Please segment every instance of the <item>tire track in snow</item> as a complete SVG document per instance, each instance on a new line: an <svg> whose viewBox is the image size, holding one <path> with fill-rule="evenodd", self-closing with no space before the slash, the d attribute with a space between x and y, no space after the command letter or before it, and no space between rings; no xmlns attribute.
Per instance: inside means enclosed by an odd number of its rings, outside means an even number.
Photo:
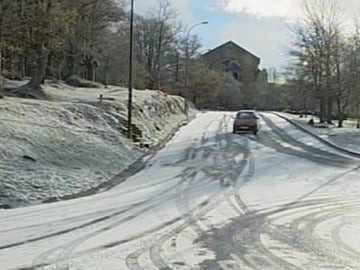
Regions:
<svg viewBox="0 0 360 270"><path fill-rule="evenodd" d="M340 223L332 232L332 239L323 239L317 236L315 231L318 226L325 222L328 222L334 219L338 219L343 216L349 206L346 201L339 202L327 200L317 204L311 201L308 202L309 207L302 207L303 209L299 208L299 211L289 213L285 212L282 216L287 216L290 220L294 215L295 217L292 222L286 226L273 224L273 222L283 217L269 218L267 229L264 231L272 238L283 244L283 246L290 246L294 252L295 251L313 255L316 254L316 258L311 259L305 269L312 269L316 260L317 265L327 265L327 269L334 268L341 268L342 261L349 257L359 263L359 257L353 254L349 256L349 253L343 250L343 246L339 245L340 240L337 237L338 230L344 223ZM356 205L350 205L353 207L358 207L359 203L358 201ZM303 213L303 216L297 217L299 214ZM274 228L270 229L271 224ZM351 265L350 261L347 265Z"/></svg>
<svg viewBox="0 0 360 270"><path fill-rule="evenodd" d="M126 261L127 266L131 269L141 269L138 261L141 254L142 254L149 250L152 250L152 257L158 257L154 260L159 262L159 264L163 262L160 255L158 255L155 249L151 249L153 245L149 244L148 245L137 250L133 252L127 256ZM193 163L193 161L196 157L196 146L194 142L192 146L184 151L184 157L176 162L168 164L174 166L183 166L187 164ZM209 140L210 128L215 122L216 124L217 118L211 120L205 125L203 133L200 141L201 145L206 144ZM189 176L194 175L194 169L190 168L185 170L182 177L182 184L190 182L188 178L184 177L184 173ZM166 220L166 218L162 218L160 213L157 215L160 220ZM177 189L181 190L181 185L179 185ZM191 177L191 181L194 179Z"/></svg>
<svg viewBox="0 0 360 270"><path fill-rule="evenodd" d="M35 242L70 232L90 226L108 219L121 214L145 203L153 199L151 198L142 202L135 203L128 206L124 209L119 211L119 206L112 207L105 210L93 210L89 213L71 216L67 218L53 220L49 221L21 227L8 230L4 230L0 231L0 235L2 234L15 233L18 231L40 228L41 227L53 226L64 223L71 222L81 221L85 219L90 219L90 221L55 232L53 232L35 237L33 238L29 238L9 244L0 246L0 250L18 246L22 245L26 243L30 243ZM137 190L144 188L145 189L152 186L160 185L166 182L176 178L179 176L174 176L174 177L158 182L154 185L146 185L140 186ZM85 203L80 201L79 203L75 203L73 208L75 208L74 212L78 211L77 209L80 205ZM117 197L126 192L119 192L119 193L108 195L109 198L113 197ZM51 212L45 211L41 212L41 216L45 216L51 214ZM20 216L15 215L15 219L13 215L11 219L19 220ZM95 201L99 201L104 199L98 199L87 202L87 204L92 203ZM32 213L37 216L40 214L38 210ZM33 215L25 215L21 217L23 219ZM0 221L0 227L2 222L8 221L5 218ZM53 211L57 212L57 206ZM161 193L160 191L159 193L154 195L154 197Z"/></svg>
<svg viewBox="0 0 360 270"><path fill-rule="evenodd" d="M222 184L222 188L228 192L225 196L225 200L229 202L233 209L240 215L243 213L238 209L244 208L246 212L247 209L245 205L242 201L240 197L235 191L234 187L236 184L238 188L247 183L255 172L254 160L251 156L248 145L248 141L246 139L246 147L244 147L244 155L242 159L239 163L234 166L229 166L233 168L238 168L237 175L235 173L235 178L230 179L232 182L230 187L227 187ZM205 232L197 224L197 222L204 222L199 219L189 226L196 231L198 236ZM242 180L241 185L237 185L238 181L239 175L243 172L245 168L249 162L249 170ZM232 140L234 135L230 133L227 133L226 140L227 145L225 146L226 150L230 150L232 146L228 147L229 145L229 141ZM236 205L231 201L227 195L234 196L236 199ZM216 137L218 142L222 140L218 133ZM220 178L220 184L225 177L223 173ZM189 200L185 201L186 205L189 205ZM214 207L214 210L220 203L224 202L222 200L219 204ZM227 163L231 163L231 161L227 159ZM227 131L226 128L221 131ZM227 119L224 116L223 120ZM159 248L156 249L159 250Z"/></svg>
<svg viewBox="0 0 360 270"><path fill-rule="evenodd" d="M134 219L140 215L150 211L155 207L161 205L166 198L170 199L173 195L168 193L173 190L176 190L177 185L181 184L181 180L175 186L170 188L165 191L160 192L138 205L136 205L138 208L143 206L143 208L138 210L123 218L116 220L109 224L104 224L101 228L97 229L93 232L86 234L83 236L70 241L65 244L58 246L46 251L35 258L32 265L33 269L38 265L48 265L54 263L62 262L66 261L66 258L70 256L76 248L78 246L88 240L101 234L112 230ZM119 213L114 216L110 216L105 219L100 221L111 222L111 219L117 217L121 214ZM120 213L123 214L131 210L134 210L134 207L129 207L126 211ZM161 194L168 194L164 197L158 196ZM142 235L140 234L132 239L136 239ZM56 269L63 269L62 265L61 267ZM125 238L124 243L127 242ZM52 261L49 264L48 261ZM96 223L101 222L97 221Z"/></svg>
<svg viewBox="0 0 360 270"><path fill-rule="evenodd" d="M338 248L325 245L320 241L316 247L312 245L316 226L332 218L346 215L346 209L357 209L360 201L359 199L354 201L354 198L342 197L345 193L333 198L323 198L307 199L314 195L319 189L332 184L336 181L359 169L359 167L356 167L339 174L328 180L328 182L301 196L292 202L274 207L252 211L240 217L232 224L223 229L215 229L211 232L208 242L203 243L206 248L213 247L217 250L222 251L224 255L233 253L237 249L241 250L240 254L235 254L246 266L252 269L301 269L286 257L277 255L279 251L284 250L285 255L289 249L296 254L297 251L304 252L313 253L320 249L325 249L321 254L324 258L324 263L331 258L331 251L338 249ZM225 235L222 237L222 231L225 231L227 235L233 233L236 237L229 246L229 248L223 251L223 246L216 247L223 237L226 239ZM278 245L278 248L274 248L263 242L262 235L268 235L283 244ZM293 220L291 228L296 228L291 230L287 226L276 223L287 216L289 220ZM318 269L313 267L319 266L319 261L312 260L305 269ZM303 237L305 250L297 247L295 243L301 243L301 238L293 238L295 237ZM340 263L335 265L331 265L326 269L334 268L339 267ZM302 226L305 228L303 233L297 229ZM351 264L356 270L360 264ZM345 253L338 253L346 258ZM207 269L205 264L201 269ZM303 216L297 217L303 212ZM318 213L321 217L315 217ZM222 261L218 257L216 261ZM334 242L339 243L335 238ZM210 240L212 236L214 240Z"/></svg>
<svg viewBox="0 0 360 270"><path fill-rule="evenodd" d="M94 220L75 226L62 230L43 235L32 238L27 238L22 241L16 242L9 244L0 246L0 250L11 248L19 246L30 243L36 242L58 236L91 226L102 222L110 220L124 214L129 211L147 204L153 202L155 197L156 199L160 194L167 193L175 189L175 187L171 187L164 190L141 202L129 205L124 209L119 211L115 211L116 207L112 209L108 210L101 211L99 212L107 214L99 218L97 212L93 214L88 214L91 216L97 216ZM73 221L75 218L70 218L63 220L59 220L59 222L69 221ZM40 225L52 224L52 222L48 223L43 223ZM76 216L76 219L85 217L80 215L80 217ZM28 226L27 228L32 228L33 226ZM7 233L11 231L2 231ZM33 225L38 227L38 225Z"/></svg>
<svg viewBox="0 0 360 270"><path fill-rule="evenodd" d="M155 265L160 269L168 267L162 258L160 251L160 247L154 243L148 247L143 247L136 251L132 253L126 258L126 262L127 266L131 269L141 269L141 268L138 262L139 256L149 250L150 254L150 257ZM179 184L178 189L178 195L175 199L175 205L179 210L179 205L183 199L181 198L184 196L188 196L188 190L190 186L193 182L197 174L196 168L190 168L185 169L182 175L182 183L186 185L183 189ZM181 166L182 164L186 164L190 162L194 162L198 148L194 145L185 152L184 158L176 163L176 165ZM201 145L207 144L210 139L208 137L210 132L209 131L210 127L215 123L216 119L214 119L205 126L203 134L201 140ZM196 234L198 235L203 230L198 226L193 226L193 227ZM179 212L182 217L187 213L189 213L189 209L185 209L185 211L180 210ZM158 216L162 220L164 219L160 216L164 214L159 213ZM181 191L185 190L185 192Z"/></svg>
<svg viewBox="0 0 360 270"><path fill-rule="evenodd" d="M230 142L228 134L233 135L230 133L228 133L227 126L228 120L225 114L219 124L215 137L215 143L220 146L220 149L224 148L229 152L229 147ZM235 195L234 189L234 185L237 181L239 176L244 170L248 160L249 151L245 151L246 153L241 161L241 166L229 166L233 168L237 167L239 168L238 173L240 174L236 176L235 179L231 179L231 187L224 186L224 181L228 173L223 169L219 180L222 191L226 190L227 194ZM180 199L176 205L179 213L182 214L186 213L190 210L190 206L189 197L192 186L191 185L195 178L191 178L188 182L188 184L179 197ZM161 248L164 244L164 242L151 247L150 252L150 256L157 267L161 269L168 267L166 262L163 260L160 252ZM198 238L205 232L199 224L203 223L207 220L199 218L190 223L189 227L194 231ZM242 214L242 212L238 209L239 205L235 205L229 198L229 197L225 195L226 200L228 201L237 214ZM233 155L232 159L228 159L226 155L222 153L222 158L229 164L233 163ZM225 135L225 144L226 142L225 148L222 144L224 139L222 135L226 134ZM177 263L182 265L186 265L186 263L183 259L183 261ZM202 159L209 158L209 155L203 155ZM210 228L213 226L205 223L205 226ZM245 179L252 176L248 173L245 177ZM175 239L179 236L181 232L175 235L174 234ZM242 199L236 194L238 199L237 202ZM214 209L221 203L224 201L220 201L219 204L214 207Z"/></svg>
<svg viewBox="0 0 360 270"><path fill-rule="evenodd" d="M356 167L338 175L331 179L326 183L320 185L312 191L302 196L291 203L287 203L277 209L270 209L265 212L249 212L244 216L240 217L232 229L236 233L238 238L242 243L239 249L243 251L237 255L242 262L252 269L299 269L299 267L284 259L279 257L263 243L261 236L266 233L271 235L271 231L267 227L273 224L277 220L271 218L272 215L284 212L285 216L289 210L290 218L294 213L291 212L298 207L304 208L308 205L313 206L315 202L311 201L303 203L303 200L312 195L326 185L328 185L358 168ZM267 133L267 135L274 137L268 145L274 149L273 142L276 146L276 150L281 150L286 153L299 156L305 158L309 158L298 151L292 149L288 150L283 146L278 143L273 134ZM339 163L327 158L327 151L320 153L312 154L312 161L320 157L326 165L339 166ZM313 233L315 227L322 219L313 222L316 222L306 229L309 235ZM353 164L353 160L346 158L341 161L341 166L346 165ZM216 246L217 242L221 242L222 236L211 244L204 245L207 247ZM320 204L314 207L329 206L329 200L324 200L322 205ZM294 144L292 140L285 141L293 146L300 147L298 143ZM220 234L220 230L214 229L212 235ZM309 214L308 219L314 218L313 214ZM339 208L339 214L343 212L344 208ZM328 217L333 217L336 213L332 212ZM228 235L231 229L224 229ZM232 245L229 254L235 249ZM333 203L333 207L337 207L336 205L339 201ZM263 141L264 137L259 139L261 144ZM207 269L205 263L202 269ZM223 250L221 245L218 250ZM307 148L306 151L313 151ZM322 213L321 209L318 213Z"/></svg>
<svg viewBox="0 0 360 270"><path fill-rule="evenodd" d="M348 225L348 222L344 221L337 226L331 231L332 238L339 248L340 248L349 256L355 260L359 263L360 263L360 251L353 248L344 242L340 235L341 234L341 230L347 225ZM358 207L360 206L360 202L358 206L357 204L356 207Z"/></svg>
<svg viewBox="0 0 360 270"><path fill-rule="evenodd" d="M194 183L195 179L199 172L199 171L193 168L185 171L182 177L184 181L185 187L179 190L179 194L175 200L175 204L178 212L182 216L187 213L190 212L191 208L189 204L189 196ZM194 163L196 157L201 158L200 162L204 162L206 160L211 156L209 151L204 151L205 145L209 144L211 139L215 140L214 144L219 146L219 140L221 148L221 140L218 139L219 134L222 130L224 122L226 119L226 115L224 115L217 126L216 133L214 138L209 138L209 134L211 134L211 130L209 133L210 126L216 121L211 122L211 124L206 126L205 130L203 134L201 142L201 146L196 149L192 149L193 154L188 153L187 160L193 160ZM160 269L165 269L169 268L168 264L166 263L161 254L161 250L164 243L169 239L167 239L161 243L157 243L150 247L149 251L152 262ZM198 225L201 221L200 219L189 222L189 226L199 238L203 232L202 227ZM175 240L174 244L176 247L176 240L181 232L173 236ZM176 262L180 264L185 265L184 260L180 258L181 261ZM209 154L203 154L207 152ZM201 152L203 155L201 157Z"/></svg>
<svg viewBox="0 0 360 270"><path fill-rule="evenodd" d="M162 239L155 244L151 246L149 250L152 261L159 269L167 269L171 267L163 260L161 253L161 249L165 242L169 240L173 236L175 240L183 230L187 228L191 228L199 238L204 231L198 224L198 222L202 222L200 218L201 216L197 218L194 212L194 216L187 221L184 226L180 226L173 235L170 233L163 236ZM189 198L190 191L193 186L192 184L196 175L193 174L192 177L184 177L188 179L186 187L180 190L183 190L175 201L178 210L181 215L185 213L190 213ZM144 248L129 255L127 259L127 264L130 269L141 269L137 262L140 255L146 251ZM227 135L227 126L223 124L228 122L225 114L219 125L215 141L216 144L221 144L223 140L223 136L219 133L225 133ZM230 189L232 194L235 194L234 189L232 185L231 189L223 187L215 194L211 197L217 198L221 195L225 198L219 201L208 210L208 212L214 209L225 200L228 200L228 194L225 194L225 191ZM248 162L249 149L246 149L243 159L241 161L241 166L231 166L239 169L237 169L238 174L235 174L235 179L232 179L234 185L245 168ZM210 157L209 151L203 149L205 143L208 144L209 140L203 139L201 150L205 154L201 157L206 159ZM250 166L250 170L246 175L243 182L246 183L254 172L254 166ZM223 167L219 177L224 178L224 169ZM211 179L217 179L221 182L220 180L213 175L210 175ZM240 196L237 195L237 202L241 202ZM228 135L226 141L228 146L230 141ZM178 262L182 265L185 265L185 262ZM193 155L188 154L188 159ZM241 213L238 209L239 205L235 208ZM225 150L230 150L227 146ZM204 134L202 138L206 138ZM232 133L230 137L233 138ZM231 203L233 205L232 200Z"/></svg>

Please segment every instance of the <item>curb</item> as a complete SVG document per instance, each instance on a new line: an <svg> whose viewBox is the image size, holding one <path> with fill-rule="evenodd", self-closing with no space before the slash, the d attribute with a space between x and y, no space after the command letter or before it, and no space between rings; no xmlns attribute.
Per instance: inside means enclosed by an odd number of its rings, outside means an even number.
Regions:
<svg viewBox="0 0 360 270"><path fill-rule="evenodd" d="M273 114L285 120L304 132L310 135L318 140L323 143L333 148L342 152L350 155L356 157L360 157L360 152L353 151L340 146L329 141L321 137L317 134L313 132L306 128L302 125L282 115L281 114L272 112L272 114Z"/></svg>

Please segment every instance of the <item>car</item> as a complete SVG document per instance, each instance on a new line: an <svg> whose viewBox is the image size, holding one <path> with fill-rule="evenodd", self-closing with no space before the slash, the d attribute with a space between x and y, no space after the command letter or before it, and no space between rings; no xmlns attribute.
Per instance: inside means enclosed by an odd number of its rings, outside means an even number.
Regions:
<svg viewBox="0 0 360 270"><path fill-rule="evenodd" d="M251 132L255 135L258 133L260 125L259 120L260 118L258 114L253 110L241 110L236 113L236 116L233 125L233 133L244 132L249 131L247 132Z"/></svg>

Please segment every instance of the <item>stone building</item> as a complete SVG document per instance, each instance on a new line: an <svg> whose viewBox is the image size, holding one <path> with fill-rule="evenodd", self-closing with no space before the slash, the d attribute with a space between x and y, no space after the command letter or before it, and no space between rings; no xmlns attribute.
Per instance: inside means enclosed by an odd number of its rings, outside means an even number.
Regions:
<svg viewBox="0 0 360 270"><path fill-rule="evenodd" d="M267 71L265 69L259 70L260 58L238 45L233 41L229 41L209 51L202 55L202 59L209 68L223 71L225 73L223 77L224 78L223 87L213 104L207 104L210 106L215 106L224 107L228 109L238 109L244 106L262 108L266 108L266 100L268 93Z"/></svg>

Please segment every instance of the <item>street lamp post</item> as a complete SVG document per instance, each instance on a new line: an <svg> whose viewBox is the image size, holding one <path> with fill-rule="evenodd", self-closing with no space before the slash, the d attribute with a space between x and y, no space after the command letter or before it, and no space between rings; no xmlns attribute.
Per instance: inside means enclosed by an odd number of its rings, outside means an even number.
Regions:
<svg viewBox="0 0 360 270"><path fill-rule="evenodd" d="M133 78L133 30L134 10L134 0L131 0L130 19L130 35L129 40L130 38L129 45L129 58L128 89L128 115L127 132L127 136L130 140L132 137L132 98Z"/></svg>
<svg viewBox="0 0 360 270"><path fill-rule="evenodd" d="M197 26L205 24L208 24L208 21L202 21L202 22L192 25L188 30L186 35L185 46L185 62L184 81L185 93L184 108L185 114L188 115L189 103L189 98L190 98L188 86L188 67L189 55L188 46L189 38L191 30Z"/></svg>

